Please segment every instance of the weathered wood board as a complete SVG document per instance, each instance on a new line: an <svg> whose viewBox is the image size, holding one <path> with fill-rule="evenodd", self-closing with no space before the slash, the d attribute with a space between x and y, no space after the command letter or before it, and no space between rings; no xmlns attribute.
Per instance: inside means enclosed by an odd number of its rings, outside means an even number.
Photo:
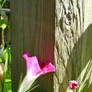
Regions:
<svg viewBox="0 0 92 92"><path fill-rule="evenodd" d="M29 1L23 0L11 0L11 25L12 33L11 31L12 51L12 77L13 83L12 81L13 87L13 92L16 92L18 84L20 74L22 71L25 75L26 70L25 63L23 59L22 60L22 55L23 51L27 49L30 51L30 55L35 55L41 58L42 61L47 61L49 60L53 62L55 57L55 61L56 71L54 75L50 74L40 77L39 80L40 88L39 86L38 90L41 89L45 92L70 92L70 90L68 87L68 81L71 80L77 80L80 84L82 83L83 85L86 84L83 90L83 92L91 92L92 88L92 0L27 0ZM85 87L90 86L87 88Z"/></svg>
<svg viewBox="0 0 92 92"><path fill-rule="evenodd" d="M53 0L11 0L11 32L12 50L12 84L13 92L18 92L16 91L17 89L20 75L23 71L24 76L25 75L26 69L25 61L23 60L22 55L23 51L28 50L30 51L30 56L36 55L35 56L39 57L42 62L47 61L55 62L54 61L54 49L55 27L55 11L54 13L55 7L55 1ZM52 73L43 76L39 78L39 80L38 84L40 85L37 90L41 89L42 90L48 92L53 92L53 78Z"/></svg>
<svg viewBox="0 0 92 92"><path fill-rule="evenodd" d="M82 86L86 85L85 86L82 92L91 92L92 90L92 0L56 0L56 11L55 9L56 16L55 21L56 19L55 30L55 49L54 53L55 55L55 59L56 71L54 77L54 92L68 92L72 91L67 87L69 86L68 84L69 80L77 80L81 86L84 85Z"/></svg>

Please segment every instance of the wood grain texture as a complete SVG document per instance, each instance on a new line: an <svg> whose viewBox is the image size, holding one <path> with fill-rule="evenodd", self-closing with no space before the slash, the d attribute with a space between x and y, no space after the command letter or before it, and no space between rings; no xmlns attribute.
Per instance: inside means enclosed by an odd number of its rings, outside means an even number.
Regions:
<svg viewBox="0 0 92 92"><path fill-rule="evenodd" d="M30 55L35 55L39 57L40 57L41 61L46 61L51 60L49 61L54 61L54 56L55 58L56 71L54 77L50 74L40 77L39 80L40 87L36 91L40 89L41 89L41 92L70 92L70 90L68 87L68 81L71 80L76 80L80 83L83 83L83 86L86 82L86 85L83 90L83 92L91 92L92 88L92 39L92 10L92 0L56 0L56 4L54 0L27 0L29 1L23 0L11 0L11 17L12 31L11 35L12 45L12 77L13 83L12 81L13 87L13 92L16 92L18 84L20 73L23 72L25 76L26 69L25 64L25 63L22 58L22 54L24 50L28 49L30 51ZM56 15L55 17L54 12L55 10ZM54 91L53 88L53 84L54 86ZM54 26L55 24L55 28L54 30ZM53 82L54 79L54 84ZM85 88L88 87L87 89ZM55 8L56 5L56 9Z"/></svg>
<svg viewBox="0 0 92 92"><path fill-rule="evenodd" d="M81 85L81 82L83 87L85 83L86 85L82 91L83 92L91 92L92 90L92 11L92 0L56 0L56 8L55 12L56 14L55 21L55 52L54 50L55 59L56 71L54 77L54 92L68 92L72 91L68 88L68 84L69 80L77 80Z"/></svg>
<svg viewBox="0 0 92 92"><path fill-rule="evenodd" d="M30 51L30 56L36 55L35 56L39 57L42 62L49 61L54 62L54 49L55 27L55 16L54 12L55 8L55 1L53 0L11 0L11 26L12 32L11 32L12 50L12 84L13 92L16 92L18 85L20 75L22 72L25 76L26 69L25 62L22 58L22 55L23 51L28 50ZM49 74L45 75L40 78L39 77L39 82L38 82L40 86L39 87L36 91L41 89L44 92L53 92L53 78L52 74Z"/></svg>

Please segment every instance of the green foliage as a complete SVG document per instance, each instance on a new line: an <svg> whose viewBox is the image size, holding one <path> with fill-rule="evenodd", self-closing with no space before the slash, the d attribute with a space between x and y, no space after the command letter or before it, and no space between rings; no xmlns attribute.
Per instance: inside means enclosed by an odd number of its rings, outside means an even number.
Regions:
<svg viewBox="0 0 92 92"><path fill-rule="evenodd" d="M0 10L0 16L1 14L0 19L0 28L3 30L5 30L8 25L8 20L7 16L4 11Z"/></svg>
<svg viewBox="0 0 92 92"><path fill-rule="evenodd" d="M78 81L81 79L79 87L78 92L92 92L92 69L91 64L92 66L92 60L89 60L89 61L86 65L84 69L82 71L79 77Z"/></svg>
<svg viewBox="0 0 92 92"><path fill-rule="evenodd" d="M12 92L11 89L11 51L10 47L7 47L7 48L3 50L4 56L5 57L5 61L4 62L2 58L0 58L2 64L3 62L4 64L4 84L2 84L3 89L2 87L3 91L4 92Z"/></svg>
<svg viewBox="0 0 92 92"><path fill-rule="evenodd" d="M3 8L10 8L10 0L0 0L0 7Z"/></svg>
<svg viewBox="0 0 92 92"><path fill-rule="evenodd" d="M2 42L0 48L1 48L0 53L0 63L4 63L4 82L2 85L0 81L0 84L2 88L2 92L12 92L11 81L11 49L9 45L9 44L7 44L7 48L4 48L5 44L4 35L5 29L9 27L9 24L8 17L4 11L3 12L2 8L9 8L9 2L8 4L6 3L10 1L8 0L0 0L0 30L1 28L0 32L2 33ZM10 31L9 29L8 31ZM8 43L8 39L7 42ZM0 89L1 91L1 87Z"/></svg>
<svg viewBox="0 0 92 92"><path fill-rule="evenodd" d="M38 85L36 80L32 85L26 92L29 92L33 90L38 87L39 87L39 83Z"/></svg>
<svg viewBox="0 0 92 92"><path fill-rule="evenodd" d="M18 92L19 92L19 89L22 82L23 77L23 73L21 73L20 78L18 85Z"/></svg>
<svg viewBox="0 0 92 92"><path fill-rule="evenodd" d="M4 50L5 60L5 64L4 71L5 75L4 86L3 92L12 92L11 88L12 90L11 85L11 49L9 47Z"/></svg>

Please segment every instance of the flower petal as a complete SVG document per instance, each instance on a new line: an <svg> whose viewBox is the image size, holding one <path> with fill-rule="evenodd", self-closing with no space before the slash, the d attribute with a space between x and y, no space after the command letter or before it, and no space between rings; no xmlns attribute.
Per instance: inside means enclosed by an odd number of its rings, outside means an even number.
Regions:
<svg viewBox="0 0 92 92"><path fill-rule="evenodd" d="M31 57L27 56L30 55L28 53L24 53L24 55L23 56L26 61L27 69L27 73L31 74L30 75L31 78L31 76L35 76L42 71L41 70L41 69L39 65L38 60L36 56ZM29 72L30 72L31 73L29 73Z"/></svg>
<svg viewBox="0 0 92 92"><path fill-rule="evenodd" d="M55 66L50 63L52 62L49 62L45 63L44 67L42 69L42 74L45 74L50 72L54 72L55 70Z"/></svg>
<svg viewBox="0 0 92 92"><path fill-rule="evenodd" d="M73 90L78 88L79 86L78 82L74 81L76 80L71 80L70 82L69 80L69 85L70 89L72 89Z"/></svg>
<svg viewBox="0 0 92 92"><path fill-rule="evenodd" d="M27 61L27 60L29 57L29 51L25 51L23 54L23 58Z"/></svg>
<svg viewBox="0 0 92 92"><path fill-rule="evenodd" d="M44 63L40 62L38 58L36 56L30 57L29 56L29 52L27 51L25 52L24 52L23 56L26 62L27 69L27 73L24 79L21 84L19 91L20 92L24 92L28 90L31 85L32 87L32 83L41 75L45 74L49 72L54 72L55 70L55 66L50 63L52 62L48 62Z"/></svg>

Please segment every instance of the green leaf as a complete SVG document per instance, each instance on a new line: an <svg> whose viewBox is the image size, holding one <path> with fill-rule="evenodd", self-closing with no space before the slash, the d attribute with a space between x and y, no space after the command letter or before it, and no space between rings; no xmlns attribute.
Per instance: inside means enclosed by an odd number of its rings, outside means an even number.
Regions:
<svg viewBox="0 0 92 92"><path fill-rule="evenodd" d="M30 85L30 88L25 92L30 92L31 91L38 87L39 87L39 83L38 85L36 80L35 83L34 81L31 87Z"/></svg>
<svg viewBox="0 0 92 92"><path fill-rule="evenodd" d="M0 21L0 28L2 28L3 23L4 25L4 20L2 18Z"/></svg>
<svg viewBox="0 0 92 92"><path fill-rule="evenodd" d="M11 79L6 79L5 82L11 82Z"/></svg>
<svg viewBox="0 0 92 92"><path fill-rule="evenodd" d="M0 57L0 63L2 63L2 59Z"/></svg>
<svg viewBox="0 0 92 92"><path fill-rule="evenodd" d="M2 24L2 30L5 30L7 26L6 24Z"/></svg>
<svg viewBox="0 0 92 92"><path fill-rule="evenodd" d="M8 61L8 50L6 48L4 51L4 55L7 61Z"/></svg>
<svg viewBox="0 0 92 92"><path fill-rule="evenodd" d="M0 92L2 92L2 81L0 79Z"/></svg>
<svg viewBox="0 0 92 92"><path fill-rule="evenodd" d="M19 92L19 89L22 82L23 77L23 73L21 73L18 85L18 92Z"/></svg>
<svg viewBox="0 0 92 92"><path fill-rule="evenodd" d="M0 10L2 7L0 3L0 5Z"/></svg>

